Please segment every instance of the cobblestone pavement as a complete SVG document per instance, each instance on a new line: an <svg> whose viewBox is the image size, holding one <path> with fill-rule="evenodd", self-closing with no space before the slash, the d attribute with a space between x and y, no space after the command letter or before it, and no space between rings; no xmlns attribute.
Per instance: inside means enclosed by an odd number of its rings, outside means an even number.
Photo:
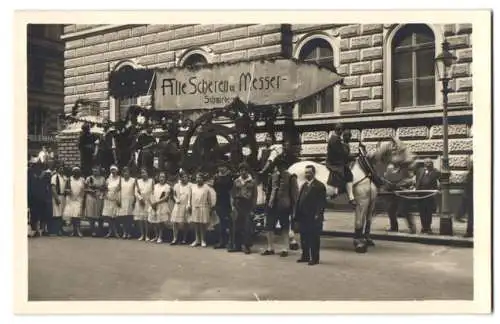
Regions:
<svg viewBox="0 0 500 324"><path fill-rule="evenodd" d="M29 239L29 300L35 301L48 300L238 300L246 301L259 300L398 300L453 299L472 300L473 294L472 249L381 241L366 254L353 253L352 240L347 238L322 238L321 264L313 267L295 262L300 252L294 251L287 257L236 254L210 248L194 248L186 246L171 246L128 240L94 238L40 237ZM255 252L264 247L261 240L253 248Z"/></svg>

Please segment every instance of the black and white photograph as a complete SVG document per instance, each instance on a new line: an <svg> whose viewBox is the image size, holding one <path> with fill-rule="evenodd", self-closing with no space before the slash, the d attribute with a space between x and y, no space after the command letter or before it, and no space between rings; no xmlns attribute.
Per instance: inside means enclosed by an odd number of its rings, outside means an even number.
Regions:
<svg viewBox="0 0 500 324"><path fill-rule="evenodd" d="M22 100L19 141L26 149L16 153L15 164L24 186L16 202L17 234L26 263L19 275L27 282L20 287L23 307L36 302L173 302L225 301L250 303L299 301L320 302L402 302L451 301L471 311L491 311L491 146L491 40L491 11L457 12L457 18L433 22L435 15L409 11L388 13L352 12L347 16L334 11L317 13L317 20L268 13L262 20L240 11L241 21L229 12L199 13L151 13L151 23L137 23L110 11L108 25L94 16L64 14L19 14L16 34L23 36L18 60L26 65L25 75L19 76ZM484 185L474 186L474 175Z"/></svg>

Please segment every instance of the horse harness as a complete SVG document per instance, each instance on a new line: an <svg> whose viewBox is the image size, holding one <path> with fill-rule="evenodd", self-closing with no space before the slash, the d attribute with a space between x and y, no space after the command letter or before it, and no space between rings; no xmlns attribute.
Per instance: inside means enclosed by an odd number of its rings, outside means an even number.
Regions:
<svg viewBox="0 0 500 324"><path fill-rule="evenodd" d="M381 187L383 184L383 179L379 176L377 174L373 166L368 157L367 152L365 146L361 144L358 149L359 153L358 154L358 162L365 175L363 178L354 183L353 182L353 187L357 185L364 180L368 178L374 183L377 188Z"/></svg>

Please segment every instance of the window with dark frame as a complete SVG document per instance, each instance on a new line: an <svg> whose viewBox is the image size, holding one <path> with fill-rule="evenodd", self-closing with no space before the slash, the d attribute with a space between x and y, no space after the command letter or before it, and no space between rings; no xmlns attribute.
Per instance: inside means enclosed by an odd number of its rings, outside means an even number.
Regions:
<svg viewBox="0 0 500 324"><path fill-rule="evenodd" d="M44 136L46 132L45 126L48 117L47 112L43 107L39 107L35 108L30 108L28 111L28 135L37 135Z"/></svg>
<svg viewBox="0 0 500 324"><path fill-rule="evenodd" d="M327 41L323 39L313 39L304 45L299 54L299 59L305 62L311 62L327 68L334 69L334 64L333 49ZM325 113L330 113L334 112L334 88L333 86L326 89L318 94L302 100L299 104L299 110L301 115Z"/></svg>
<svg viewBox="0 0 500 324"><path fill-rule="evenodd" d="M119 120L125 118L127 114L127 112L130 106L134 105L138 105L138 98L136 97L130 97L128 98L121 98L116 100L116 105L118 113L117 119ZM124 72L129 70L133 70L132 66L126 65L116 71L120 71Z"/></svg>
<svg viewBox="0 0 500 324"><path fill-rule="evenodd" d="M435 104L435 67L434 63L435 53L435 37L433 31L427 26L423 24L409 24L398 31L394 38L392 45L392 104L393 108L397 108L427 106Z"/></svg>
<svg viewBox="0 0 500 324"><path fill-rule="evenodd" d="M194 53L196 54L192 54L187 57L183 64L183 66L198 66L208 64L208 62L206 58L201 54Z"/></svg>

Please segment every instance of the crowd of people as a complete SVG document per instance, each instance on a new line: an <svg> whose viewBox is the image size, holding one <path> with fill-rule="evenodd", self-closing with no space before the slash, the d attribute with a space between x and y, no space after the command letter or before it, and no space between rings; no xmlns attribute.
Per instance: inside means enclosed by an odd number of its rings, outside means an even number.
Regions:
<svg viewBox="0 0 500 324"><path fill-rule="evenodd" d="M312 265L319 263L319 238L322 228L326 197L325 185L316 179L314 166L308 165L305 170L306 182L299 189L296 178L287 171L291 161L287 156L287 144L277 144L269 133L258 155L259 165L256 171L246 163L242 163L234 171L228 161L220 161L216 174L210 175L200 172L189 174L181 169L174 173L143 167L133 168L113 164L107 169L95 165L83 168L75 165L70 169L45 151L28 165L28 196L29 218L33 236L52 235L66 235L82 237L84 232L81 228L82 219L90 224L89 236L98 237L129 239L160 244L164 242L166 228L172 229L170 245L207 246L207 230L218 223L218 239L213 248L226 249L230 252L252 253L254 226L254 213L260 210L266 216L265 226L267 245L261 255L275 255L275 233L278 227L282 229L279 256L288 257L290 246L295 244L294 229L300 233L302 255L298 262L307 262ZM349 201L355 204L352 192L352 175L348 166L353 159L349 150L350 132L340 125L335 128L335 134L329 139L326 166L332 171L328 184L340 189L336 194L346 193ZM426 159L424 167L413 175L395 166L390 167L385 174L385 190L390 191L413 188L428 190L439 189L439 173L433 166L432 161ZM390 222L389 231L399 231L397 217L406 217L411 232L416 233L414 221L410 215L408 201L395 195L388 195L386 206ZM432 215L436 207L434 196L418 201L423 233L431 233ZM472 174L471 170L463 205L463 209L470 220L466 236L472 236ZM72 226L69 233L64 232L65 224Z"/></svg>
<svg viewBox="0 0 500 324"><path fill-rule="evenodd" d="M207 229L217 223L218 239L213 248L225 248L230 252L252 253L255 225L253 221L254 213L259 211L266 215L265 228L268 246L261 254L265 256L275 254L275 234L281 227L282 245L279 255L286 258L290 246L298 245L290 231L296 218L303 224L319 221L318 215L322 215L325 201L312 190L308 194L313 196L304 203L310 207L302 208L296 177L287 172L288 167L286 145L277 145L269 133L258 155L260 165L257 171L244 162L233 171L229 161L222 161L218 166L216 174L211 176L201 172L190 174L181 169L175 175L159 170L153 173L145 167L139 169L112 165L106 170L99 166L93 166L90 175L85 176L79 166L66 167L62 161L34 159L28 166L28 203L31 229L34 236L49 235L83 237L82 220L90 224L89 235L93 237L128 239L157 243L164 243L166 228L172 229L170 245L186 244L207 247ZM309 231L301 232L301 247L313 246L301 259L316 265L319 261L319 246L308 244ZM312 178L306 184L314 184L313 188L320 187L320 192L324 192L324 185ZM70 233L64 233L65 225L70 225ZM297 207L304 212L292 213ZM318 241L320 231L316 231L317 237ZM187 241L191 235L194 239Z"/></svg>

